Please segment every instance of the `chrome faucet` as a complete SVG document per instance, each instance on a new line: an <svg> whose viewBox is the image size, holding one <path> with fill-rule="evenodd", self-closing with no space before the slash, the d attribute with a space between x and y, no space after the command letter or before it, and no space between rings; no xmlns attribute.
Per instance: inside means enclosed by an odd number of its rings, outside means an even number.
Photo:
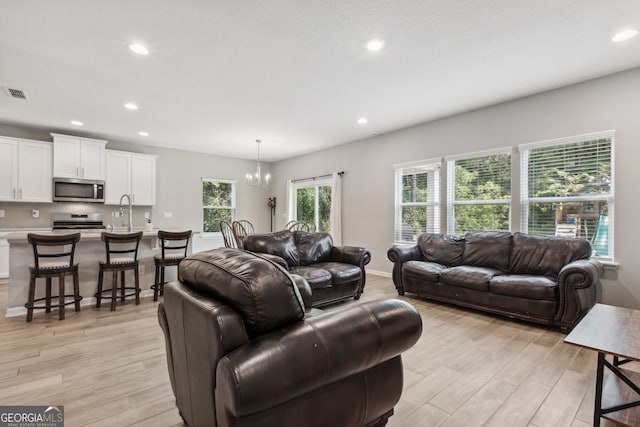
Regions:
<svg viewBox="0 0 640 427"><path fill-rule="evenodd" d="M124 216L123 215L123 208L122 203L125 196L128 200L128 217L129 215L128 230L130 232L132 232L132 203L131 198L129 194L123 194L120 199L120 217Z"/></svg>

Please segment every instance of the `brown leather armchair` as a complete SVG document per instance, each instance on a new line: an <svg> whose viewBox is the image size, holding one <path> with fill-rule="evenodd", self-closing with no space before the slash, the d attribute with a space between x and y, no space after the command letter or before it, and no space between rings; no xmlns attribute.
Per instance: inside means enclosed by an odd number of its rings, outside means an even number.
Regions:
<svg viewBox="0 0 640 427"><path fill-rule="evenodd" d="M368 302L305 318L305 308L294 280L282 267L265 258L234 249L219 249L187 257L179 266L179 281L166 284L164 299L158 310L159 321L165 335L169 375L180 414L189 426L370 426L385 424L402 392L402 352L414 345L421 333L421 319L414 307L400 300Z"/></svg>

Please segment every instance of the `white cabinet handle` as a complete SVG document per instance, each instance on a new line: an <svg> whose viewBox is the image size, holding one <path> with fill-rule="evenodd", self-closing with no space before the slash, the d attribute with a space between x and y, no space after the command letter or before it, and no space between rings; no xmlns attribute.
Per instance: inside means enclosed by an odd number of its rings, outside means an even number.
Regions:
<svg viewBox="0 0 640 427"><path fill-rule="evenodd" d="M82 177L84 177L85 176L84 169L83 167L82 169Z"/></svg>

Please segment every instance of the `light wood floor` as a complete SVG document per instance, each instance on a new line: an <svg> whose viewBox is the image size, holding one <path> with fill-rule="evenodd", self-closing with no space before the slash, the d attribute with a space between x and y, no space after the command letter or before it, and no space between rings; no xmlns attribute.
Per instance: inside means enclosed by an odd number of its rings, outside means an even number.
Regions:
<svg viewBox="0 0 640 427"><path fill-rule="evenodd" d="M596 356L594 352L563 343L564 335L555 330L431 302L413 297L401 297L417 307L423 318L423 333L417 345L403 355L405 370L405 390L388 425L393 427L434 426L561 426L584 427L592 425ZM85 307L78 313L68 308L66 321L58 321L56 312L49 315L37 310L30 325L23 318L0 318L0 405L64 405L66 426L184 426L175 407L167 372L163 335L156 318L157 303L145 297L138 307L131 302L118 306L116 312ZM389 278L370 275L362 301L398 297ZM7 286L0 284L0 313L5 313L7 302Z"/></svg>

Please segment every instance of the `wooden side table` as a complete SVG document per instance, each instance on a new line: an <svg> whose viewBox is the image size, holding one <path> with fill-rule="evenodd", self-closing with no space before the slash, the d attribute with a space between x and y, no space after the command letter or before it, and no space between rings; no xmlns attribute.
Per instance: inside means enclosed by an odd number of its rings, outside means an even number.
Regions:
<svg viewBox="0 0 640 427"><path fill-rule="evenodd" d="M640 373L622 369L621 365L633 361L640 361L640 311L631 309L601 304L596 304L563 341L594 350L598 352L594 414L594 426L599 426L602 417L627 426L640 426Z"/></svg>

